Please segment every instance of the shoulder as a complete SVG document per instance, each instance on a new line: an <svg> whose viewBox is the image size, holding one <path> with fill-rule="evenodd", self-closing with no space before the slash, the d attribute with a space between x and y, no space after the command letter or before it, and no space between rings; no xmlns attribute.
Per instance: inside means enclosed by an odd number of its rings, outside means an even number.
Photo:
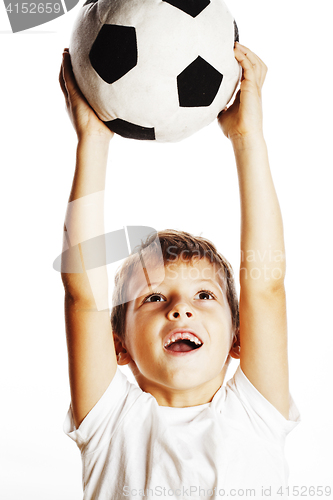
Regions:
<svg viewBox="0 0 333 500"><path fill-rule="evenodd" d="M243 372L239 365L234 375L219 391L213 401L218 412L223 414L230 424L235 426L253 431L265 438L282 439L300 422L300 416L298 410L291 396L289 396L290 404L289 419L284 418L282 414L254 387Z"/></svg>
<svg viewBox="0 0 333 500"><path fill-rule="evenodd" d="M82 451L89 442L89 449L94 448L94 441L98 444L99 440L106 436L112 435L128 412L139 407L144 407L148 399L153 397L149 394L145 393L135 384L130 382L125 374L118 367L115 375L105 392L83 420L78 428L75 427L71 406L69 409L64 422L63 429L68 436L75 441Z"/></svg>

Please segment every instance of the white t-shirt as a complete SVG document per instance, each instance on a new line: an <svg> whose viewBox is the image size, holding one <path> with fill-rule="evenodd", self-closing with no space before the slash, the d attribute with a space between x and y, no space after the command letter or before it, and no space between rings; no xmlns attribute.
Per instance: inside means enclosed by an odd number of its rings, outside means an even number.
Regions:
<svg viewBox="0 0 333 500"><path fill-rule="evenodd" d="M271 488L271 497L279 488L287 485L288 469L284 455L285 436L296 426L299 420L299 414L291 398L289 420L285 419L253 386L238 366L235 376L219 389L210 403L194 407L176 408L159 406L155 398L128 381L127 377L118 369L114 378L106 391L76 430L70 407L64 425L64 432L77 443L82 455L84 500L120 500L138 498L148 499L163 498L197 499L220 498L224 496L235 496L235 490L253 488L257 497L262 496L262 487Z"/></svg>

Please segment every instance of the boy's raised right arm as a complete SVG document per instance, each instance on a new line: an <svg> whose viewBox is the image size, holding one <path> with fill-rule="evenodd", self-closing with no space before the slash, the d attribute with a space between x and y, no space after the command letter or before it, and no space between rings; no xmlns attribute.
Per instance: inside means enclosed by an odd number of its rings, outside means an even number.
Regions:
<svg viewBox="0 0 333 500"><path fill-rule="evenodd" d="M237 43L235 49L235 56L241 65L243 72L240 90L232 106L220 115L219 121L224 133L231 141L234 150L238 174L241 206L241 254L239 314L240 318L240 365L243 371L254 387L287 419L289 415L289 397L286 304L284 281L285 275L285 254L282 217L270 170L267 149L263 133L261 93L267 70L265 64L248 48Z"/></svg>
<svg viewBox="0 0 333 500"><path fill-rule="evenodd" d="M108 306L108 282L106 265L86 271L80 243L104 234L104 194L107 160L109 144L113 134L98 118L85 100L77 86L73 75L69 53L65 49L59 78L66 102L68 112L78 137L78 141L75 173L66 216L64 232L64 251L62 257L62 278L65 290L65 316L69 363L69 373L71 393L71 404L75 425L78 426L104 393L116 372L117 364ZM79 273L67 272L77 259L81 262L75 262L84 269ZM79 252L64 252L68 247L77 248ZM99 283L96 288L93 283Z"/></svg>

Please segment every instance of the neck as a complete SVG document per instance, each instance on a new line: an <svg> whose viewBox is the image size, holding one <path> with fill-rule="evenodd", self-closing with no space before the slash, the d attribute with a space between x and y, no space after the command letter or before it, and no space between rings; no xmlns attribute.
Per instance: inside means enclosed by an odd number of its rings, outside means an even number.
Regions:
<svg viewBox="0 0 333 500"><path fill-rule="evenodd" d="M156 400L159 406L165 406L179 408L186 407L197 406L211 402L215 394L219 390L223 383L227 369L227 365L226 363L222 370L218 376L211 380L206 381L202 384L198 386L192 387L179 388L169 387L150 380L145 379L141 373L135 373L135 370L132 370L139 386L143 391L151 394Z"/></svg>

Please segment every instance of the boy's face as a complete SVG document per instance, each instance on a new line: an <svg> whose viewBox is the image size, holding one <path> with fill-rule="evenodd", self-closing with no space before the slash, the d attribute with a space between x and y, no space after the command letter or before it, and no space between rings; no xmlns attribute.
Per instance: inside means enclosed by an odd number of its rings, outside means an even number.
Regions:
<svg viewBox="0 0 333 500"><path fill-rule="evenodd" d="M175 406L189 406L202 404L210 401L223 382L226 369L225 364L232 344L233 332L231 313L224 291L220 284L216 267L204 258L196 261L185 262L179 260L162 267L158 265L150 276L151 286L136 272L129 286L137 298L129 303L127 308L124 346L127 351L125 358L130 365L139 385L144 391L152 394L160 405ZM161 283L155 288L154 283Z"/></svg>

